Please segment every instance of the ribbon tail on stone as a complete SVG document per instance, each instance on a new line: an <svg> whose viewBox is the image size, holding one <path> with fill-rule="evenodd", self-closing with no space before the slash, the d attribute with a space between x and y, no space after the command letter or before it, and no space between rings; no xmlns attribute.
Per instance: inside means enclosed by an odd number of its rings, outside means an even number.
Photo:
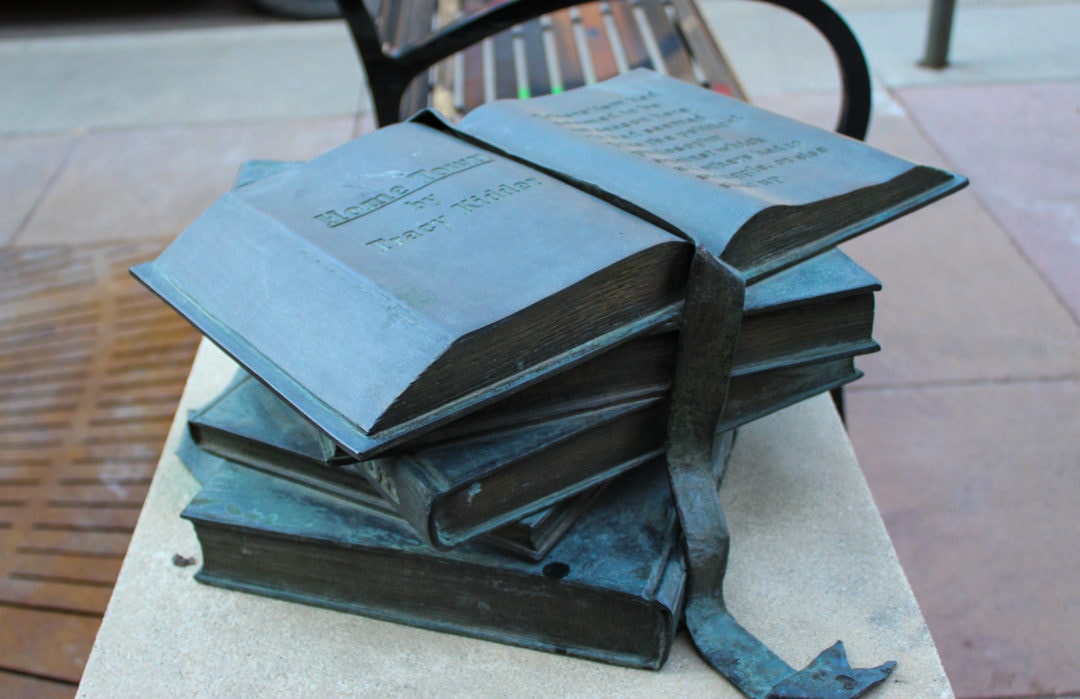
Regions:
<svg viewBox="0 0 1080 699"><path fill-rule="evenodd" d="M668 463L669 480L684 535L688 566L688 593L684 617L694 643L704 659L750 699L855 699L884 680L896 665L892 661L871 669L851 669L840 641L820 654L806 669L797 672L736 621L724 606L723 583L729 548L729 534L717 492L717 460L726 460L727 453L714 454L714 428L719 423L727 393L744 302L745 282L740 274L707 251L698 248L691 267L683 316L669 422ZM730 449L731 439L720 442Z"/></svg>
<svg viewBox="0 0 1080 699"><path fill-rule="evenodd" d="M848 662L843 643L838 640L834 645L824 651L803 670L790 676L772 688L767 699L841 699L858 697L885 680L895 668L896 662L890 661L874 668L860 669L853 669Z"/></svg>

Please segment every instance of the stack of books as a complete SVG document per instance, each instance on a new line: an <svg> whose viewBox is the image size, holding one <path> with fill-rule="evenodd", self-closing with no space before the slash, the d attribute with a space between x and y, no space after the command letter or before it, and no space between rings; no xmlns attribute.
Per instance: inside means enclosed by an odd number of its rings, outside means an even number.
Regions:
<svg viewBox="0 0 1080 699"><path fill-rule="evenodd" d="M739 271L747 286L733 358L720 418L715 476L738 425L858 378L854 357L878 349L872 335L876 280L834 246L963 186L962 177L903 161L861 144L652 73L640 71L601 84L537 100L491 103L452 127L430 113L362 137L305 164L265 166L216 203L154 261L134 268L133 273L237 360L244 369L218 397L191 416L187 458L212 475L185 511L203 546L201 582L442 630L638 667L661 667L678 626L687 576L664 460L682 302L694 249L705 249Z"/></svg>

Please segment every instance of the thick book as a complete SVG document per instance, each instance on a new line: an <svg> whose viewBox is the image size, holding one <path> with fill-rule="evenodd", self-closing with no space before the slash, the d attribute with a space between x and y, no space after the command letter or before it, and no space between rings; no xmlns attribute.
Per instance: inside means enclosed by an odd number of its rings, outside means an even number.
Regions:
<svg viewBox="0 0 1080 699"><path fill-rule="evenodd" d="M446 547L498 527L500 536L508 526L528 533L527 523L555 525L578 507L566 498L609 478L655 454L663 446L662 414L607 421L603 416L621 416L628 401L665 395L670 387L677 336L670 330L636 339L424 436L379 458L358 463L282 400L245 373L188 420L195 443L215 454L304 482L359 502L381 499L379 504L401 514L431 543ZM877 348L871 337L875 278L835 249L754 285L748 296L729 403L723 419L726 430L859 376L849 358ZM808 369L804 365L847 358L849 370ZM546 511L514 524L510 521L542 507ZM448 508L456 508L458 521L449 522ZM627 444L641 444L641 452L628 451ZM475 488L484 493L478 498L470 492ZM744 342L755 350L741 351ZM587 442L590 452L579 451Z"/></svg>
<svg viewBox="0 0 1080 699"><path fill-rule="evenodd" d="M315 487L360 504L392 512L408 521L424 539L442 548L483 534L519 544L518 551L532 557L541 557L588 501L589 492L617 475L663 453L666 402L657 397L613 404L466 439L452 440L399 455L360 462L335 456L320 433L286 404L243 373L216 398L189 418L189 433L197 446L210 453Z"/></svg>
<svg viewBox="0 0 1080 699"><path fill-rule="evenodd" d="M533 424L434 445L412 452L343 464L340 469L367 479L391 502L398 515L410 523L424 540L438 548L449 548L605 482L663 454L666 438L667 400L655 397L572 414Z"/></svg>
<svg viewBox="0 0 1080 699"><path fill-rule="evenodd" d="M876 278L841 251L833 249L748 287L733 366L734 376L844 355L860 355L879 349L872 337L874 296L881 286ZM663 394L669 389L674 368L676 319L601 355L534 384L491 405L411 439L400 450L532 422L605 405ZM242 451L271 449L266 455L284 463L299 455L304 461L332 465L355 460L316 427L241 369L236 380L189 420L197 442L232 459Z"/></svg>
<svg viewBox="0 0 1080 699"><path fill-rule="evenodd" d="M733 373L748 373L847 354L865 354L879 349L872 338L874 294L881 286L876 278L839 250L831 250L748 287ZM493 404L410 439L396 451L533 422L606 405L664 394L670 387L677 339L675 319L598 356L516 392ZM197 442L231 459L240 453L273 449L266 456L284 464L299 455L306 461L329 465L355 460L323 432L263 386L248 379L231 386L190 420Z"/></svg>
<svg viewBox="0 0 1080 699"><path fill-rule="evenodd" d="M853 355L841 354L835 357L819 359L803 363L737 375L733 374L729 382L728 391L717 427L718 432L730 430L811 397L854 381L862 377L863 373L855 367Z"/></svg>
<svg viewBox="0 0 1080 699"><path fill-rule="evenodd" d="M963 186L962 177L912 164L867 146L644 71L601 84L521 103L493 103L473 111L457 132L431 116L385 128L223 196L153 262L134 268L134 274L355 457L363 458L600 353L672 318L682 294L692 246L700 244L738 268L752 282Z"/></svg>
<svg viewBox="0 0 1080 699"><path fill-rule="evenodd" d="M839 250L833 249L746 287L744 309L732 364L732 376L831 358L843 354L854 356L878 351L880 347L872 338L875 306L874 294L882 288L877 278Z"/></svg>
<svg viewBox="0 0 1080 699"><path fill-rule="evenodd" d="M402 522L391 502L380 494L368 480L321 465L309 456L289 449L304 440L289 439L283 440L270 433L270 425L260 426L256 430L257 436L267 439L267 444L251 441L241 444L234 439L218 442L211 433L205 449L196 442L197 429L193 429L182 438L178 451L181 461L201 483L207 483L224 464L256 469L270 475L292 481L340 498L343 507L349 504ZM477 540L511 554L535 561L543 559L565 532L588 507L603 489L601 485L482 534ZM246 385L259 385L246 376L230 388L242 388ZM292 425L286 425L286 431L291 431ZM278 399L273 398L280 405L286 405Z"/></svg>
<svg viewBox="0 0 1080 699"><path fill-rule="evenodd" d="M748 286L733 360L732 377L844 357L877 352L881 348L872 337L875 305L874 294L882 288L878 279L838 249L832 249ZM498 402L414 438L397 450L517 424L619 401L666 393L671 386L677 341L677 319L629 341L601 355L533 385Z"/></svg>
<svg viewBox="0 0 1080 699"><path fill-rule="evenodd" d="M220 395L189 418L189 429L195 444L208 452L403 518L426 541L442 549L479 536L503 548L538 561L588 504L598 485L660 453L664 444L662 407L649 401L611 406L607 410L573 414L508 430L489 432L478 438L455 440L360 463L334 450L323 434L250 376L242 373ZM723 433L812 396L858 379L863 374L855 368L852 353L734 375L718 428ZM492 498L472 506L477 493Z"/></svg>
<svg viewBox="0 0 1080 699"><path fill-rule="evenodd" d="M659 460L615 480L541 562L523 561L475 541L444 553L430 548L404 524L296 483L239 466L220 469L182 513L193 524L203 551L203 565L196 577L202 583L454 633L634 667L658 669L667 657L680 620L686 573L663 462Z"/></svg>

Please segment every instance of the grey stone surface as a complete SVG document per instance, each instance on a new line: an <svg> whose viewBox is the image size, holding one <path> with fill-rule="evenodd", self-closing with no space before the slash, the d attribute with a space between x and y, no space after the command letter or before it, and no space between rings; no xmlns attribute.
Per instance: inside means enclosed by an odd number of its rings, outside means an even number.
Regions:
<svg viewBox="0 0 1080 699"><path fill-rule="evenodd" d="M872 73L890 87L921 85L957 85L973 83L1055 81L1080 79L1080 62L1077 55L1076 31L1080 24L1080 4L1057 2L959 2L954 17L949 70L928 70L917 65L924 52L929 2L905 0L843 0L835 4L857 36L868 57ZM835 68L825 43L802 21L765 4L708 0L700 4L752 98L772 93L811 91L836 88ZM783 51L766 50L782 45Z"/></svg>
<svg viewBox="0 0 1080 699"><path fill-rule="evenodd" d="M755 101L763 95L781 92L835 90L839 84L834 62L828 46L809 25L792 14L761 2L701 2L702 12L713 28L714 34L722 37L723 49L751 100ZM782 46L784 51L761 51L762 46Z"/></svg>
<svg viewBox="0 0 1080 699"><path fill-rule="evenodd" d="M87 133L73 146L64 167L23 226L15 242L20 245L83 243L120 240L171 238L179 233L231 186L239 165L250 159L302 160L312 158L350 139L354 133L354 120L348 117L202 126L185 128L169 127Z"/></svg>
<svg viewBox="0 0 1080 699"><path fill-rule="evenodd" d="M45 193L48 186L62 167L69 152L78 137L71 134L60 134L0 139L0 190L3 194L3 203L0 207L0 247L13 240Z"/></svg>
<svg viewBox="0 0 1080 699"><path fill-rule="evenodd" d="M193 531L177 514L196 491L196 484L172 454L181 424L175 423L78 692L80 697L177 696L622 696L739 696L723 679L704 665L681 634L668 664L659 672L633 670L453 636L202 586L192 579L195 568L175 568L172 555L201 556ZM875 697L952 697L932 640L877 513L844 432L826 397L819 397L749 426L740 437L722 493L734 539L727 590L734 615L794 666L801 667L838 638L845 640L853 664L871 665L895 658L900 666ZM177 415L208 400L231 375L233 367L218 351L203 345Z"/></svg>
<svg viewBox="0 0 1080 699"><path fill-rule="evenodd" d="M367 97L360 66L343 23L339 21L107 35L9 39L0 44L0 135L41 132L232 121L339 116L367 110Z"/></svg>
<svg viewBox="0 0 1080 699"><path fill-rule="evenodd" d="M958 2L953 25L949 69L931 70L916 65L923 55L929 2L918 8L852 10L844 14L867 53L873 71L891 87L919 85L954 85L995 82L1035 82L1080 79L1080 63L1077 59L1076 31L1080 24L1080 5L1053 2L1012 4L1008 6L970 6L965 2Z"/></svg>

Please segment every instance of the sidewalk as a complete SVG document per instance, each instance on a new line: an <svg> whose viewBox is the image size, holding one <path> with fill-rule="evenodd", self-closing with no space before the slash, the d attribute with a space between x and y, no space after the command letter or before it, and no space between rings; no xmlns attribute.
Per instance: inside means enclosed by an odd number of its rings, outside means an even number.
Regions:
<svg viewBox="0 0 1080 699"><path fill-rule="evenodd" d="M950 69L938 72L917 68L925 33L926 3L921 0L846 0L837 3L865 46L878 89L869 142L907 157L952 168L972 179L969 190L848 245L846 250L883 280L875 333L885 350L860 362L867 376L848 390L849 428L856 450L959 698L1080 696L1080 519L1080 167L1080 2L963 2L957 10ZM0 269L4 269L1 347L10 345L7 328L30 322L8 310L27 284L15 278L55 255L79 250L100 289L119 289L121 263L134 250L149 257L229 187L238 164L250 158L307 159L373 127L360 73L344 26L334 22L302 24L257 21L247 26L0 38ZM836 108L831 62L810 37L754 4L704 0L703 6L755 102L828 127ZM13 406L41 382L9 373L0 377L0 552L18 554L19 511L56 505L100 513L102 501L133 503L137 514L139 486L114 455L101 457L115 475L99 482L93 498L78 502L29 490L34 452L19 430L44 426L63 437L68 452L102 449L92 425L69 424L57 411L25 417ZM0 645L0 695L68 696L80 673L99 601L78 604L77 622L56 621L39 645ZM28 615L51 618L68 607L27 601L36 589L25 576L0 582L0 621L7 628ZM152 360L183 369L191 340L160 346ZM77 290L47 302L61 311L81 300ZM79 328L65 320L40 331L45 335ZM63 404L63 396L40 393L36 405ZM107 595L109 581L94 579L99 598ZM71 582L53 572L48 583L58 588ZM77 351L71 348L62 360L75 367ZM0 350L3 371L17 363ZM152 299L132 313L153 313Z"/></svg>

